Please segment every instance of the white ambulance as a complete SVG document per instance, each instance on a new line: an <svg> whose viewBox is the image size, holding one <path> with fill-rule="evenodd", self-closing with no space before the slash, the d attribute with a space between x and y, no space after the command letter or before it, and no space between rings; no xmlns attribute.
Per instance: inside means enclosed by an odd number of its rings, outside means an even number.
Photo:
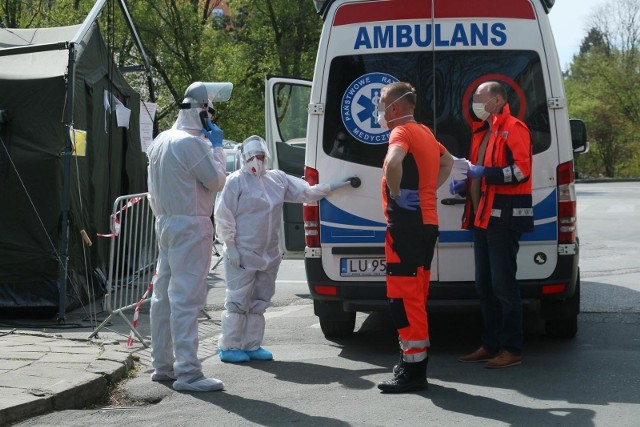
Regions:
<svg viewBox="0 0 640 427"><path fill-rule="evenodd" d="M577 331L580 291L573 155L588 150L585 126L580 120L569 120L561 70L547 14L555 0L332 0L314 2L324 23L312 82L270 76L267 81L267 135L275 167L304 178L311 184L355 176L352 186L339 189L315 205L286 205L281 240L285 257L304 253L307 281L322 330L327 337L344 336L354 331L356 311L386 310L384 248L385 223L381 202L381 168L387 149L389 132L378 125L374 118L381 87L396 80L410 82L417 90L416 120L429 126L452 154L461 158L468 157L471 138L471 96L480 83L490 80L499 81L506 88L512 113L527 124L532 134L533 160L533 193L535 230L522 236L518 260L518 278L525 307L541 312L548 336L573 337ZM437 191L440 234L431 269L430 310L478 306L474 285L474 262L471 232L460 229L464 199L448 193L448 182Z"/></svg>

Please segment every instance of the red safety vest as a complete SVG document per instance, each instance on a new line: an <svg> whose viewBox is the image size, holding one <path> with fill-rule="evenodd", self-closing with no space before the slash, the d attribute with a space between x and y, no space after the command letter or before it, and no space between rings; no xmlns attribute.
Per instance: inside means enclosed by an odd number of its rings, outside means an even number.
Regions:
<svg viewBox="0 0 640 427"><path fill-rule="evenodd" d="M492 132L488 140L483 163L485 174L481 179L480 197L475 218L469 190L462 220L462 228L469 229L471 225L485 229L490 226L500 226L523 232L533 231L532 183L531 177L532 163L531 137L528 129L524 123L510 114L509 106L505 103L502 113L493 115L488 119L492 121L492 128L485 122L474 122L470 160L475 165L478 159L479 148L487 132ZM467 179L467 188L471 190L471 180Z"/></svg>

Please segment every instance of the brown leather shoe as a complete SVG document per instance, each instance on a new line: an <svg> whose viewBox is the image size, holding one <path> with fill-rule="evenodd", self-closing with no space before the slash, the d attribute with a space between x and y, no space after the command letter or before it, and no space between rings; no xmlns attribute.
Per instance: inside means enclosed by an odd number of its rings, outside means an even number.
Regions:
<svg viewBox="0 0 640 427"><path fill-rule="evenodd" d="M482 346L473 352L469 354L459 357L458 360L460 362L466 363L485 362L495 357L496 357L496 353L491 353Z"/></svg>
<svg viewBox="0 0 640 427"><path fill-rule="evenodd" d="M485 368L494 369L505 368L520 365L522 361L522 356L514 354L508 351L503 351L498 355L490 360L485 364Z"/></svg>

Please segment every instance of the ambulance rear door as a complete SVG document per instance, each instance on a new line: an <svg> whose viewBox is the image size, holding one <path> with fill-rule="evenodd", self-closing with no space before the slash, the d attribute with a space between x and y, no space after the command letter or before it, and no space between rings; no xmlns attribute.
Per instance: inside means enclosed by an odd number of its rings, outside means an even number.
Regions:
<svg viewBox="0 0 640 427"><path fill-rule="evenodd" d="M265 138L271 156L270 165L271 169L279 169L290 175L302 178L304 174L304 167L306 144L306 133L311 86L311 82L307 80L281 77L268 76L266 81L265 106ZM288 259L294 258L299 259L303 258L305 245L302 209L302 204L296 203L285 203L283 210L283 219L280 232L280 247L284 257Z"/></svg>
<svg viewBox="0 0 640 427"><path fill-rule="evenodd" d="M462 8L447 0L434 0L436 44L430 78L432 90L425 101L427 108L423 117L452 155L462 158L468 156L471 138L471 122L476 119L471 111L473 91L484 81L499 81L506 90L511 113L526 123L531 133L533 157L533 196L535 231L522 235L518 259L518 280L541 279L551 276L557 262L556 169L559 163L555 116L549 106L555 91L546 52L554 50L544 44L539 20L547 20L541 6L528 0L518 0L487 2L470 2ZM440 235L438 245L439 282L465 282L474 280L472 232L460 229L465 199L449 194L448 184L438 190ZM459 172L451 174L454 179L466 178Z"/></svg>

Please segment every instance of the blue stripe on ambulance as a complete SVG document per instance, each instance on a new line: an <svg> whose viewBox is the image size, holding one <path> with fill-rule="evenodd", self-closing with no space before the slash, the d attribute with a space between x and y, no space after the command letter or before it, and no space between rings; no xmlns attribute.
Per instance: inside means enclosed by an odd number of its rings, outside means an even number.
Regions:
<svg viewBox="0 0 640 427"><path fill-rule="evenodd" d="M333 244L345 243L352 244L384 244L385 223L378 222L362 218L342 210L325 199L320 202L320 217L322 218L320 228L322 243ZM523 234L520 241L533 241L540 242L557 240L557 211L556 190L554 189L547 197L534 206L534 221L535 227L533 232ZM473 242L472 233L467 230L444 231L440 230L439 243L458 243Z"/></svg>

